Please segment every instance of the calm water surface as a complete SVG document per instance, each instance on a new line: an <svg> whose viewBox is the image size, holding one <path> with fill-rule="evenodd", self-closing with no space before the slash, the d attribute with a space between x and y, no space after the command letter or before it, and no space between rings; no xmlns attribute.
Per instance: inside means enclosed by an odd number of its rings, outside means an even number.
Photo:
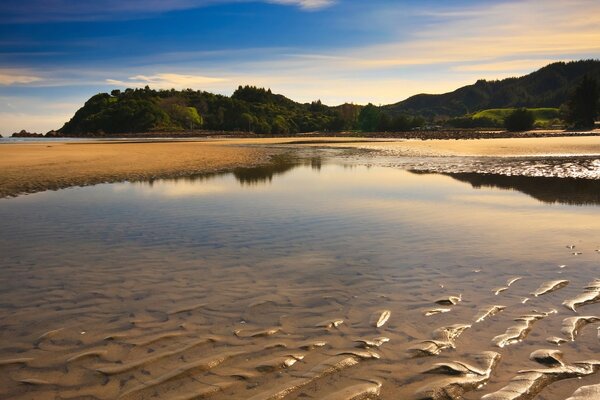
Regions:
<svg viewBox="0 0 600 400"><path fill-rule="evenodd" d="M383 399L408 399L444 377L421 373L437 362L456 360L470 362L479 351L498 351L502 357L486 386L463 395L473 400L502 388L521 369L541 367L527 357L532 350L556 347L544 341L547 336L560 336L562 319L575 315L560 303L582 292L587 283L599 277L600 245L599 182L573 179L506 177L468 173L432 174L315 158L291 164L280 160L271 168L242 169L230 174L151 182L97 185L0 200L0 398L35 399L76 398L115 399L267 398L288 387L287 398L344 399L379 382ZM412 357L409 348L432 337L434 329L458 323L471 324L450 348L433 357ZM491 342L525 313L555 309L559 312L537 322L523 341L500 349ZM598 358L600 347L595 325L583 328L575 341L560 346L569 362ZM564 399L582 384L600 383L597 373L582 379L562 380L544 389L538 399ZM436 307L436 298L461 294L463 300L446 313L426 317L423 312ZM535 299L529 294L545 281L566 278L570 285ZM355 340L385 336L391 340L367 355L359 352ZM473 320L482 307L495 304L508 308L478 324ZM372 321L385 310L392 311L388 322L377 329ZM582 315L600 315L600 304L582 306ZM523 277L497 296L494 291L512 277ZM321 324L341 320L340 326L326 328ZM335 363L354 358L353 365Z"/></svg>

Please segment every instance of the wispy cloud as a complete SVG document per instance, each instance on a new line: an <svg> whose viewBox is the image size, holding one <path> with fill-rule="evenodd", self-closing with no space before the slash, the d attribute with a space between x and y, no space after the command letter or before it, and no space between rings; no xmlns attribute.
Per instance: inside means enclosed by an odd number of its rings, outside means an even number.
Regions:
<svg viewBox="0 0 600 400"><path fill-rule="evenodd" d="M14 69L0 69L0 85L16 85L29 84L37 82L42 81L41 77L33 75L23 71Z"/></svg>
<svg viewBox="0 0 600 400"><path fill-rule="evenodd" d="M138 75L130 77L126 80L110 79L106 79L107 83L112 85L128 87L142 87L147 85L153 88L161 89L180 88L178 89L203 87L204 86L226 81L226 78L209 77L200 75L191 75L172 73L159 73L152 75Z"/></svg>
<svg viewBox="0 0 600 400"><path fill-rule="evenodd" d="M328 7L332 5L337 1L334 0L267 0L268 2L277 4L290 5L294 5L306 10L316 10Z"/></svg>
<svg viewBox="0 0 600 400"><path fill-rule="evenodd" d="M87 1L55 0L51 1L43 0L3 0L0 4L0 21L7 23L34 22L47 22L116 19L136 19L167 12L200 8L214 5L232 3L259 2L294 6L303 10L312 11L321 9L333 5L337 0L126 0L103 0Z"/></svg>

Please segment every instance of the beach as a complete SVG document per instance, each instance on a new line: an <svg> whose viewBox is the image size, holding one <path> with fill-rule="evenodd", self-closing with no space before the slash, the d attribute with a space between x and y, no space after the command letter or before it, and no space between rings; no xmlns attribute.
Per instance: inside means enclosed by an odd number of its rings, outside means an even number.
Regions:
<svg viewBox="0 0 600 400"><path fill-rule="evenodd" d="M584 137L528 138L461 140L415 140L324 137L310 138L215 139L209 140L163 141L134 140L122 141L91 141L83 143L61 142L44 142L9 144L0 145L0 197L14 196L19 194L109 182L149 180L159 178L186 176L228 171L241 167L249 167L268 163L271 156L296 148L325 148L363 150L391 156L427 157L508 157L600 155L600 137Z"/></svg>

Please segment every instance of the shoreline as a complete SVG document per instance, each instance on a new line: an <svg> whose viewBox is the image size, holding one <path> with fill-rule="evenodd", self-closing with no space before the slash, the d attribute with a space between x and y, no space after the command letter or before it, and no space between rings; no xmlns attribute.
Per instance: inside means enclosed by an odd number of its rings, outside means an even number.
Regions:
<svg viewBox="0 0 600 400"><path fill-rule="evenodd" d="M241 167L253 167L268 164L273 156L297 149L316 148L366 150L378 155L396 157L561 157L600 156L600 136L537 138L471 139L452 140L436 139L426 141L414 139L340 137L304 137L217 139L185 140L103 140L79 142L61 142L7 143L0 147L0 198L12 197L24 194L104 183L146 180L228 172Z"/></svg>
<svg viewBox="0 0 600 400"><path fill-rule="evenodd" d="M0 198L5 198L51 190L63 189L76 186L87 186L96 184L146 180L228 172L240 167L251 167L267 164L274 155L280 154L282 150L224 145L214 142L199 142L113 143L97 142L71 143L53 142L48 144L42 143L19 143L0 146Z"/></svg>
<svg viewBox="0 0 600 400"><path fill-rule="evenodd" d="M88 140L92 141L99 140L105 141L124 139L202 139L206 140L217 139L269 139L292 138L304 138L308 137L317 138L362 138L375 139L380 138L433 140L440 139L484 139L562 137L575 137L600 136L600 128L580 130L552 129L535 129L528 131L517 132L495 129L456 129L422 130L391 132L355 132L351 131L331 132L323 132L319 131L285 135L255 134L251 132L231 131L168 131L162 132L128 133L109 135L103 135L87 134L79 136L69 135L64 136L58 135L45 136L41 134L5 137L4 139L25 139L42 140L46 139L59 140Z"/></svg>

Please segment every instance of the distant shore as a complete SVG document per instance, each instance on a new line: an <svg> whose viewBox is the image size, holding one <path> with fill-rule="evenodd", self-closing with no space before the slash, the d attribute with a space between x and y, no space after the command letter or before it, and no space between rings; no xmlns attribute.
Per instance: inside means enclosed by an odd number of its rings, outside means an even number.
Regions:
<svg viewBox="0 0 600 400"><path fill-rule="evenodd" d="M539 137L600 136L600 128L584 130L545 129L538 129L521 132L512 132L503 130L485 129L440 129L430 130L424 129L399 132L357 132L353 131L331 132L310 132L287 135L264 135L241 131L208 131L202 130L180 131L162 131L141 133L103 134L61 135L54 131L50 134L45 135L37 133L31 133L13 134L10 138L25 138L42 139L46 138L59 139L103 139L130 138L134 139L157 138L233 138L277 139L284 137L292 138L307 137L337 137L346 138L350 137L365 138L384 138L429 140L446 139L485 139Z"/></svg>
<svg viewBox="0 0 600 400"><path fill-rule="evenodd" d="M600 135L585 135L574 137L557 136L549 137L491 138L478 140L419 140L388 138L340 137L327 137L302 135L293 137L267 138L234 138L190 140L157 140L138 138L119 141L103 141L28 143L5 144L0 146L0 197L16 196L20 194L107 182L136 181L230 171L239 167L250 167L267 164L272 156L300 147L343 148L358 150L370 150L374 155L381 154L394 157L491 157L600 156Z"/></svg>

